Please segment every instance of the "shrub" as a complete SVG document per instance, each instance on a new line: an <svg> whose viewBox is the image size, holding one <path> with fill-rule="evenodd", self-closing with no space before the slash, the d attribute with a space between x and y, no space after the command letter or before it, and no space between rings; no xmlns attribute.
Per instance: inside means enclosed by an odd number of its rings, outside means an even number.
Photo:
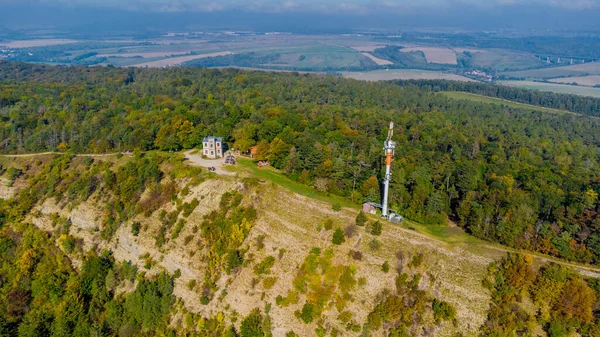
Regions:
<svg viewBox="0 0 600 337"><path fill-rule="evenodd" d="M382 231L382 225L380 221L377 221L373 223L371 227L371 234L378 236L381 235Z"/></svg>
<svg viewBox="0 0 600 337"><path fill-rule="evenodd" d="M131 226L131 231L134 236L138 236L140 232L141 224L140 222L133 222Z"/></svg>
<svg viewBox="0 0 600 337"><path fill-rule="evenodd" d="M434 312L434 317L437 323L441 322L443 320L447 320L451 321L455 318L456 312L452 305L448 303L443 301L439 301L438 299L434 299L432 304L432 308Z"/></svg>
<svg viewBox="0 0 600 337"><path fill-rule="evenodd" d="M267 256L266 258L254 267L254 271L257 275L268 274L270 273L270 269L274 264L276 259L272 256Z"/></svg>
<svg viewBox="0 0 600 337"><path fill-rule="evenodd" d="M21 177L22 172L21 170L13 167L11 167L7 169L6 174L7 179L11 182L14 182L20 175Z"/></svg>
<svg viewBox="0 0 600 337"><path fill-rule="evenodd" d="M360 261L362 260L363 256L363 254L359 251L350 251L349 255L355 260Z"/></svg>
<svg viewBox="0 0 600 337"><path fill-rule="evenodd" d="M263 280L263 288L267 290L272 288L276 282L277 280L277 278L273 277L268 277L264 279Z"/></svg>
<svg viewBox="0 0 600 337"><path fill-rule="evenodd" d="M226 273L228 274L232 271L233 271L243 264L243 255L240 251L236 250L233 250L228 253L226 269Z"/></svg>
<svg viewBox="0 0 600 337"><path fill-rule="evenodd" d="M355 223L357 226L361 226L361 227L365 225L367 220L367 218L364 212L361 210L357 216L356 215Z"/></svg>
<svg viewBox="0 0 600 337"><path fill-rule="evenodd" d="M338 227L334 233L333 235L332 242L333 244L340 245L345 242L345 236L344 231L340 228Z"/></svg>
<svg viewBox="0 0 600 337"><path fill-rule="evenodd" d="M386 273L388 273L390 268L390 266L388 262L389 261L385 261L382 265L381 267L383 272Z"/></svg>
<svg viewBox="0 0 600 337"><path fill-rule="evenodd" d="M185 224L185 220L181 219L180 219L175 227L172 232L171 237L173 239L177 239L179 235L183 229Z"/></svg>
<svg viewBox="0 0 600 337"><path fill-rule="evenodd" d="M312 322L313 320L313 313L314 307L312 304L307 302L308 303L305 303L301 311L300 316L300 317L304 323L308 324Z"/></svg>
<svg viewBox="0 0 600 337"><path fill-rule="evenodd" d="M418 253L420 254L415 255L409 264L409 267L414 268L415 268L421 265L423 261L424 257L424 254L422 253Z"/></svg>
<svg viewBox="0 0 600 337"><path fill-rule="evenodd" d="M344 233L347 238L351 238L356 232L357 231L357 227L355 224L351 224L347 226L346 226L344 230Z"/></svg>
<svg viewBox="0 0 600 337"><path fill-rule="evenodd" d="M332 205L332 210L336 212L337 212L341 211L342 208L340 204L338 203L336 203Z"/></svg>
<svg viewBox="0 0 600 337"><path fill-rule="evenodd" d="M241 337L261 337L265 335L264 331L263 320L262 316L259 309L253 309L248 316L247 316L242 320L240 329Z"/></svg>
<svg viewBox="0 0 600 337"><path fill-rule="evenodd" d="M328 231L332 229L333 228L333 224L334 224L333 220L328 218L329 219L326 219L323 225L324 225L325 230L329 230Z"/></svg>
<svg viewBox="0 0 600 337"><path fill-rule="evenodd" d="M369 247L373 250L375 251L380 249L382 245L380 241L379 242L376 238L372 238L374 239L369 243Z"/></svg>

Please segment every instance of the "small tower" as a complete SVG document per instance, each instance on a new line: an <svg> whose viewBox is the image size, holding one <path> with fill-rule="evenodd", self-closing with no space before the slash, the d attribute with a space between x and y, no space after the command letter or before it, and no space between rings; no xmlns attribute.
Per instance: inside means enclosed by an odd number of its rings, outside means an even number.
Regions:
<svg viewBox="0 0 600 337"><path fill-rule="evenodd" d="M389 189L389 184L391 180L391 165L392 159L396 145L397 144L393 141L391 139L393 135L393 129L394 125L392 121L390 123L387 140L384 143L384 150L386 157L386 171L384 179L384 187L382 207L382 218L389 219L388 201Z"/></svg>

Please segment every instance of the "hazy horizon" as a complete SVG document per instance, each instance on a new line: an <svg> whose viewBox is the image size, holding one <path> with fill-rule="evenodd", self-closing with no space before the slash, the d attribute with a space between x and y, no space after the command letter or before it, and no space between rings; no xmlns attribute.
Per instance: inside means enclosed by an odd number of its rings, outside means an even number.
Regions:
<svg viewBox="0 0 600 337"><path fill-rule="evenodd" d="M91 0L26 1L2 0L0 4L4 10L0 16L0 26L10 29L37 28L78 29L83 27L98 31L165 29L228 29L273 30L314 32L323 30L344 31L366 29L381 29L396 30L431 27L477 30L506 29L553 30L600 30L600 0L577 0L568 2L528 0L524 1L510 0L483 1L471 0L376 1L353 1L345 2L304 0L300 1L223 1L219 2L182 0L167 1L163 0L109 0L105 1Z"/></svg>

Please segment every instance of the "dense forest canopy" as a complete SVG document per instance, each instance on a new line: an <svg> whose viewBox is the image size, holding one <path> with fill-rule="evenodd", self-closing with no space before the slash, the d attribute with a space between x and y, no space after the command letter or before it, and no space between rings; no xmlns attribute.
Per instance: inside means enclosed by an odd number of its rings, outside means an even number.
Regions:
<svg viewBox="0 0 600 337"><path fill-rule="evenodd" d="M257 145L257 159L265 159L293 179L327 193L345 196L356 202L379 200L383 142L390 119L398 125L395 139L397 143L390 194L392 206L410 219L431 224L445 223L450 218L478 237L515 247L533 250L591 264L600 262L600 152L600 119L576 114L553 114L450 99L430 92L432 82L390 83L369 83L320 75L184 68L156 69L134 69L63 67L0 62L0 151L7 153L60 151L101 153L126 149L175 151L201 146L202 137L209 135L222 136L232 146L244 152ZM597 101L579 98L570 109L597 115ZM550 102L561 102L566 96L544 93ZM497 87L478 85L482 88L500 95ZM534 96L540 93L510 88Z"/></svg>

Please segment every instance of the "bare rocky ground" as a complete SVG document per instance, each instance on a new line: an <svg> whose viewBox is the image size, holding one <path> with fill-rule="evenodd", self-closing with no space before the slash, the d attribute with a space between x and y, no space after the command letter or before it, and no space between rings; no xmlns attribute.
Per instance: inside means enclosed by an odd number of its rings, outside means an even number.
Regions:
<svg viewBox="0 0 600 337"><path fill-rule="evenodd" d="M329 204L291 193L267 182L252 190L244 190L246 203L252 203L257 209L259 217L243 245L250 248L246 256L253 256L250 265L231 275L222 275L217 293L226 292L226 296L214 299L207 305L201 304L199 289L190 289L187 284L192 280L202 284L205 266L202 260L202 245L199 241L199 233L185 246L184 238L192 233L192 228L202 222L204 215L217 208L222 194L231 190L242 190L242 184L233 177L221 177L206 181L193 188L183 201L188 202L197 197L201 203L192 213L179 237L158 248L154 238L160 226L157 211L150 218L140 215L121 226L109 243L99 237L105 206L93 195L85 202L72 209L50 199L38 206L27 219L44 231L53 231L51 217L54 213L71 220L70 234L82 240L84 251L110 249L117 261L131 261L150 276L164 270L173 273L178 269L182 274L175 282L175 295L183 300L186 309L209 318L223 311L228 318L234 312L242 317L257 307L263 309L270 302L274 336L283 336L292 329L301 336L313 336L316 325L303 323L294 316L294 311L302 309L305 295L300 295L300 302L283 308L274 303L278 295L286 296L298 269L312 247L326 248L331 246L331 231L316 228L328 219L333 219L335 227L343 227L354 222L355 210L345 209L339 212L332 211ZM422 274L421 288L450 303L457 309L458 326L446 323L437 328L435 336L452 336L457 331L467 331L469 335L475 335L478 327L483 323L490 295L481 285L487 266L495 256L484 256L472 253L465 249L434 241L420 234L404 230L386 223L381 238L382 248L374 252L368 245L373 236L360 227L357 234L335 249L334 264L354 264L357 269L356 278L365 278L366 284L357 288L347 309L352 312L357 322L365 322L368 314L375 305L376 297L386 289L394 290L396 252L400 250L405 254L404 266L418 253L424 253L425 259L421 266L408 272ZM253 286L253 279L258 278L251 267L269 255L278 257L269 276L277 278L276 285L265 291L260 283ZM338 313L334 307L324 312L325 325L336 327L346 335L359 335L347 332L337 318ZM138 220L144 228L137 237L132 235L130 223ZM348 254L352 250L363 251L363 260L355 261ZM257 237L265 235L264 249L256 248ZM392 266L389 273L382 273L381 266L385 260ZM142 258L146 254L156 264L148 270L143 267L149 258ZM76 254L71 257L75 267L81 266L81 256ZM175 206L169 203L164 210L169 211ZM279 260L279 249L286 249Z"/></svg>

